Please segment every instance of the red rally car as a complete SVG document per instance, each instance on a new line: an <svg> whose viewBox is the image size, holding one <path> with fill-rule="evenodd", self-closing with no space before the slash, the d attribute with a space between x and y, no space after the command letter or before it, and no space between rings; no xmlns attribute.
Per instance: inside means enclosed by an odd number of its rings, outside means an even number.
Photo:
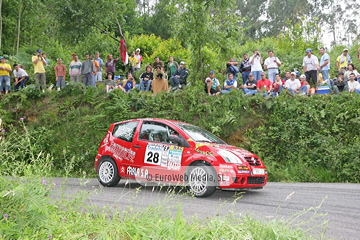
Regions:
<svg viewBox="0 0 360 240"><path fill-rule="evenodd" d="M101 142L95 161L95 169L98 175L98 179L101 184L108 187L116 186L121 179L135 179L139 182L148 184L161 182L185 185L195 197L204 197L212 195L216 189L229 190L254 189L261 189L267 183L268 179L266 168L261 160L251 152L229 145L211 133L197 126L177 121L161 119L134 119L112 124Z"/></svg>

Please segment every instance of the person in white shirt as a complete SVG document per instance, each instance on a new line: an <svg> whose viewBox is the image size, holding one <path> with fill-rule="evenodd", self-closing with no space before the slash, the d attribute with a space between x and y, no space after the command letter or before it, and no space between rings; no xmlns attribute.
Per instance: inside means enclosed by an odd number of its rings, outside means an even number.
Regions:
<svg viewBox="0 0 360 240"><path fill-rule="evenodd" d="M309 84L310 82L310 77L313 81L314 85L317 83L317 71L320 70L318 59L316 56L312 55L312 49L306 49L306 54L308 55L304 57L302 67L303 65L303 71L305 72L306 80Z"/></svg>
<svg viewBox="0 0 360 240"><path fill-rule="evenodd" d="M278 72L279 74L279 68L281 65L281 63L279 59L275 56L274 57L274 52L271 50L269 50L268 53L269 57L265 60L264 65L264 69L267 70L268 70L268 75L269 79L272 83L275 82L275 76Z"/></svg>
<svg viewBox="0 0 360 240"><path fill-rule="evenodd" d="M360 94L360 84L359 82L355 80L355 75L356 74L352 73L350 75L350 81L348 81L348 86L350 94L352 92L354 92Z"/></svg>
<svg viewBox="0 0 360 240"><path fill-rule="evenodd" d="M205 91L209 96L214 95L219 95L221 90L220 89L220 82L216 79L214 75L214 71L210 71L209 77L205 79Z"/></svg>
<svg viewBox="0 0 360 240"><path fill-rule="evenodd" d="M285 82L285 83L284 87L288 89L289 91L295 95L297 90L301 87L301 85L299 79L296 79L296 73L294 72L291 73L291 78Z"/></svg>
<svg viewBox="0 0 360 240"><path fill-rule="evenodd" d="M21 89L25 87L26 82L28 79L28 75L24 69L20 68L21 67L17 64L15 64L13 65L14 69L13 73L14 77L14 82L15 80L14 86L14 90L15 92L19 90L19 88Z"/></svg>
<svg viewBox="0 0 360 240"><path fill-rule="evenodd" d="M256 81L260 80L261 79L261 75L260 75L263 70L261 65L263 64L262 57L261 59L261 54L259 53L257 49L256 49L253 51L254 55L249 59L251 67L251 72L253 75Z"/></svg>

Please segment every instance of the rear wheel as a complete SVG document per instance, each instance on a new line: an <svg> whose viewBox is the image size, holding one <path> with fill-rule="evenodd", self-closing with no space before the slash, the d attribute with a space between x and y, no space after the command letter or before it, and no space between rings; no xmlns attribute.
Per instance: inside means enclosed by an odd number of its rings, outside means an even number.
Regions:
<svg viewBox="0 0 360 240"><path fill-rule="evenodd" d="M215 171L212 167L207 165L203 163L198 163L192 166L189 166L186 177L188 190L196 197L206 197L212 195L215 191L218 183L217 178L216 172Z"/></svg>
<svg viewBox="0 0 360 240"><path fill-rule="evenodd" d="M117 165L116 164L113 159L109 158L104 158L100 163L98 169L98 179L100 183L104 186L109 187L116 186L120 180L121 179L118 173Z"/></svg>

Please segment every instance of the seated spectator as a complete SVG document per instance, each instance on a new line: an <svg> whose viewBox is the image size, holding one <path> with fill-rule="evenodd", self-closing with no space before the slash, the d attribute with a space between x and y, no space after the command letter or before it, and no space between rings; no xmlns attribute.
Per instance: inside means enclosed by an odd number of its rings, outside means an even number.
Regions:
<svg viewBox="0 0 360 240"><path fill-rule="evenodd" d="M131 73L128 73L127 78L124 82L122 86L125 90L125 92L128 92L136 87L136 83Z"/></svg>
<svg viewBox="0 0 360 240"><path fill-rule="evenodd" d="M257 81L256 87L258 92L263 93L263 96L266 97L271 92L272 88L272 84L270 80L266 78L266 76L265 72L261 72L260 75L261 79Z"/></svg>
<svg viewBox="0 0 360 240"><path fill-rule="evenodd" d="M360 83L357 81L355 81L355 75L356 74L352 73L350 75L350 80L348 82L348 88L350 93L353 92L358 93L356 94L360 94Z"/></svg>
<svg viewBox="0 0 360 240"><path fill-rule="evenodd" d="M182 88L181 84L185 84L186 86L186 79L188 75L188 69L186 69L184 60L180 64L179 68L175 71L174 76L173 75L170 79L170 83L172 87L172 90L176 90L177 88L181 89Z"/></svg>
<svg viewBox="0 0 360 240"><path fill-rule="evenodd" d="M306 81L306 77L303 73L300 77L300 88L295 92L298 93L303 93L307 95L309 94L310 86L308 82Z"/></svg>
<svg viewBox="0 0 360 240"><path fill-rule="evenodd" d="M214 95L219 95L220 93L220 82L216 79L214 75L214 71L210 71L209 76L209 77L205 79L205 91L209 96Z"/></svg>
<svg viewBox="0 0 360 240"><path fill-rule="evenodd" d="M13 73L14 77L14 82L15 80L14 86L14 90L15 92L18 91L19 87L21 89L25 87L25 85L29 78L28 75L24 69L20 68L21 67L17 64L15 64L13 65L14 69Z"/></svg>
<svg viewBox="0 0 360 240"><path fill-rule="evenodd" d="M106 91L107 93L117 88L119 88L123 91L125 92L125 90L122 85L123 84L122 82L123 78L121 77L116 80L116 83L115 80L112 80L112 74L111 72L107 74L107 79L103 82L105 83Z"/></svg>
<svg viewBox="0 0 360 240"><path fill-rule="evenodd" d="M160 67L163 72L164 70L164 63L161 61L160 60L158 56L157 55L154 59L154 62L152 64L153 69L157 69L157 67Z"/></svg>
<svg viewBox="0 0 360 240"><path fill-rule="evenodd" d="M255 95L253 94L257 93L256 86L257 82L254 78L254 76L251 72L248 76L249 79L247 80L245 84L240 87L244 90L245 94L250 95Z"/></svg>
<svg viewBox="0 0 360 240"><path fill-rule="evenodd" d="M221 90L221 93L224 94L228 93L232 90L234 89L235 91L237 88L237 82L232 73L230 73L226 76L228 76L228 80L225 81L224 86L224 90Z"/></svg>
<svg viewBox="0 0 360 240"><path fill-rule="evenodd" d="M338 74L338 78L336 79L334 79L333 88L333 90L335 94L339 94L340 92L345 91L345 92L349 91L348 86L347 80L345 79L344 78L344 74L343 72L339 72Z"/></svg>
<svg viewBox="0 0 360 240"><path fill-rule="evenodd" d="M285 78L282 80L285 82L291 78L291 72L290 71L286 71L285 74Z"/></svg>
<svg viewBox="0 0 360 240"><path fill-rule="evenodd" d="M156 94L162 91L168 91L168 82L165 78L165 75L163 71L162 71L160 66L159 66L156 68L155 77L152 82L152 89L155 94Z"/></svg>
<svg viewBox="0 0 360 240"><path fill-rule="evenodd" d="M357 75L358 77L359 73L355 68L353 64L348 64L347 70L344 74L344 80L345 78L348 82L350 78L350 74L353 73L354 73L356 77Z"/></svg>
<svg viewBox="0 0 360 240"><path fill-rule="evenodd" d="M281 79L280 74L275 74L275 80L273 84L272 85L273 89L272 96L278 96L282 90L284 85L285 85L285 81Z"/></svg>
<svg viewBox="0 0 360 240"><path fill-rule="evenodd" d="M142 73L140 76L140 85L141 91L149 91L151 87L152 79L153 81L153 75L152 68L149 64L147 67L146 65L146 72ZM146 86L146 90L145 88Z"/></svg>
<svg viewBox="0 0 360 240"><path fill-rule="evenodd" d="M291 73L291 78L285 82L284 88L288 89L291 93L295 95L298 90L301 86L300 82L297 78L296 80L296 73L294 72Z"/></svg>

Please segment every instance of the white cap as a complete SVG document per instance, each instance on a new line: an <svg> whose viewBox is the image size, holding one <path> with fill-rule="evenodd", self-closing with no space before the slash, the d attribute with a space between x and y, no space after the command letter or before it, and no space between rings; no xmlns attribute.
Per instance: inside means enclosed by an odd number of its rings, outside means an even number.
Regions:
<svg viewBox="0 0 360 240"><path fill-rule="evenodd" d="M296 73L295 72L291 72L291 75L295 75L296 77Z"/></svg>
<svg viewBox="0 0 360 240"><path fill-rule="evenodd" d="M140 52L140 49L138 48L135 50Z"/></svg>
<svg viewBox="0 0 360 240"><path fill-rule="evenodd" d="M299 77L301 78L305 78L307 77L303 74Z"/></svg>
<svg viewBox="0 0 360 240"><path fill-rule="evenodd" d="M185 65L185 62L184 61L181 61L180 65L181 64Z"/></svg>
<svg viewBox="0 0 360 240"><path fill-rule="evenodd" d="M344 51L348 51L348 49L346 47L343 51L344 53Z"/></svg>

